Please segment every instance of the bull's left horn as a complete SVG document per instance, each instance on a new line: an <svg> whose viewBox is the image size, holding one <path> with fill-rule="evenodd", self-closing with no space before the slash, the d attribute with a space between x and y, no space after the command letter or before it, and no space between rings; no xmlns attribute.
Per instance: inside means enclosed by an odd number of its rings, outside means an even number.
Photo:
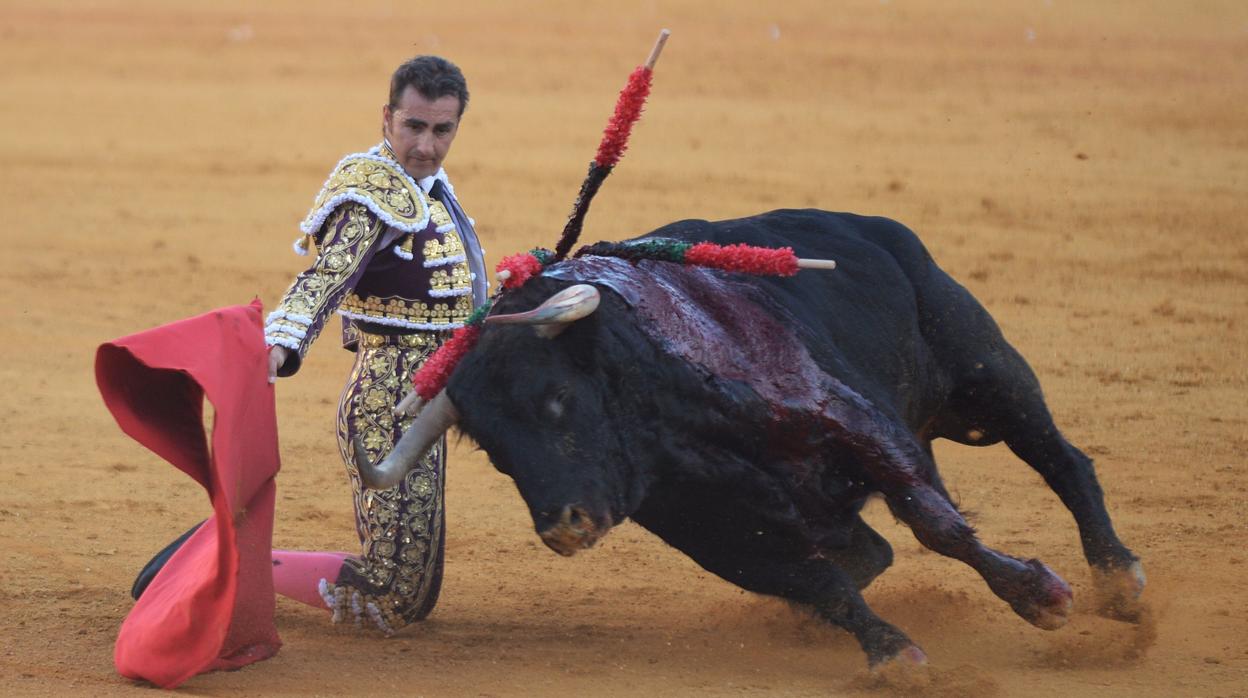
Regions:
<svg viewBox="0 0 1248 698"><path fill-rule="evenodd" d="M400 483L408 472L417 462L460 418L457 411L444 390L430 401L404 433L389 454L378 464L370 464L360 436L354 439L354 460L362 483L367 489L380 490L388 489Z"/></svg>
<svg viewBox="0 0 1248 698"><path fill-rule="evenodd" d="M594 286L586 284L578 284L569 287L553 295L536 308L526 312L500 315L486 316L485 322L491 324L519 324L534 325L537 332L541 337L552 338L556 336L572 323L593 313L599 305L600 293Z"/></svg>

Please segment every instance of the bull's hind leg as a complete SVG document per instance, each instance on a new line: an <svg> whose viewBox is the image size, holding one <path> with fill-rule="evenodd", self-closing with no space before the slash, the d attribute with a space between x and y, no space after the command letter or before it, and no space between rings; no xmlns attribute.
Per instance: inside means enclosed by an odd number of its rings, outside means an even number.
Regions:
<svg viewBox="0 0 1248 698"><path fill-rule="evenodd" d="M1073 515L1078 528L1085 558L1095 571L1103 614L1130 620L1135 612L1133 602L1143 590L1145 579L1139 559L1116 536L1091 459L1065 439L1056 426L1044 401L1038 381L1025 361L1002 340L1002 345L969 370L955 393L952 405L958 412L957 420L1006 443L1013 452L1039 473Z"/></svg>
<svg viewBox="0 0 1248 698"><path fill-rule="evenodd" d="M987 547L978 540L973 529L947 499L936 490L924 483L892 489L886 499L891 511L910 528L921 544L942 555L962 561L977 571L996 595L1008 603L1016 613L1035 626L1050 630L1058 628L1066 623L1072 604L1072 592L1064 581L1038 560L1020 560Z"/></svg>
<svg viewBox="0 0 1248 698"><path fill-rule="evenodd" d="M967 444L984 446L1004 439L1011 449L1038 471L1072 513L1078 526L1086 559L1097 572L1102 589L1117 589L1108 595L1115 601L1133 600L1142 590L1145 578L1137 557L1121 543L1113 530L1090 459L1064 439L1052 421L1036 377L1024 359L1010 346L987 311L962 287L929 262L912 266L908 271L913 277L919 298L921 330L938 362L949 374L951 393L930 434Z"/></svg>
<svg viewBox="0 0 1248 698"><path fill-rule="evenodd" d="M1053 424L1043 404L1039 403L1032 408L1041 410L1044 418L1035 420L1048 426L1035 423L1019 426L1018 430L1006 430L1006 442L1013 452L1039 472L1072 513L1077 523L1086 560L1093 567L1098 596L1098 613L1123 620L1138 620L1139 609L1136 602L1146 584L1142 565L1138 559L1117 537L1104 504L1103 496L1090 459L1078 449L1065 440Z"/></svg>
<svg viewBox="0 0 1248 698"><path fill-rule="evenodd" d="M847 449L867 474L871 482L885 497L890 510L907 525L926 548L968 564L981 575L995 594L1007 602L1022 617L1038 627L1053 629L1065 624L1072 604L1072 596L1069 586L1038 560L1020 560L983 546L936 479L930 478L936 467L922 445L899 420L891 419L864 400L846 391L842 400L830 401L825 410L840 446Z"/></svg>

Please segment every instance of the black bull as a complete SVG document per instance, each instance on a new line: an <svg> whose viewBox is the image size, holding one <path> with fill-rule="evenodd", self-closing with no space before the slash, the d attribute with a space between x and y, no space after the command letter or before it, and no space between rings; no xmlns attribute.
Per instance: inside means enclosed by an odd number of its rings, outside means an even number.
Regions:
<svg viewBox="0 0 1248 698"><path fill-rule="evenodd" d="M645 237L793 248L799 257L835 259L838 269L805 271L792 278L750 276L657 262L586 256L556 265L500 299L495 316L528 311L572 284L590 284L601 303L591 315L556 328L490 324L455 371L439 404L516 484L544 541L565 556L594 543L612 526L629 517L715 574L745 589L802 604L856 636L873 666L888 660L922 662L923 654L901 631L876 616L858 593L893 561L890 545L859 517L865 499L877 492L924 546L970 565L1023 619L1048 630L1064 625L1071 607L1071 588L1038 560L1020 560L984 546L952 502L934 463L930 442L938 437L978 446L1003 442L1041 475L1075 517L1086 558L1096 574L1104 613L1128 619L1145 580L1137 557L1120 542L1112 527L1091 461L1060 434L1051 417L1036 377L977 300L938 267L912 231L889 219L808 210L782 211L727 222L680 221ZM381 465L360 464L366 480L383 486L406 470L403 444Z"/></svg>

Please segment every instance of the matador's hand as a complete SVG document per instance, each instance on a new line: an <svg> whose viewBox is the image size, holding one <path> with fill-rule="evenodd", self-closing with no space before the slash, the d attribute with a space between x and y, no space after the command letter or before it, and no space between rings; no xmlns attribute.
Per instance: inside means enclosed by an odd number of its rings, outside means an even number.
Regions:
<svg viewBox="0 0 1248 698"><path fill-rule="evenodd" d="M270 348L268 366L268 381L271 385L276 382L277 374L278 369L283 365L289 356L290 352L288 348L278 345L276 345Z"/></svg>
<svg viewBox="0 0 1248 698"><path fill-rule="evenodd" d="M419 414L423 401L415 390L412 390L396 405L393 411L393 416L397 419L401 419Z"/></svg>

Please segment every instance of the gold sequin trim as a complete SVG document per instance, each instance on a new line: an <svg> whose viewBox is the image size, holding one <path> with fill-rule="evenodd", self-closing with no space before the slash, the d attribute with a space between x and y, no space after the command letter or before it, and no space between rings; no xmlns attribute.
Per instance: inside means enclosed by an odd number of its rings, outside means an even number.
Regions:
<svg viewBox="0 0 1248 698"><path fill-rule="evenodd" d="M466 264L460 263L452 266L451 270L443 269L436 270L431 274L430 286L433 291L460 291L471 288L471 275Z"/></svg>
<svg viewBox="0 0 1248 698"><path fill-rule="evenodd" d="M423 248L423 256L426 262L433 263L446 258L459 256L464 254L464 247L456 231L452 230L444 235L444 239L440 240L433 238L426 241Z"/></svg>
<svg viewBox="0 0 1248 698"><path fill-rule="evenodd" d="M453 223L452 218L442 202L435 199L429 199L430 209L430 215L434 224L439 227Z"/></svg>
<svg viewBox="0 0 1248 698"><path fill-rule="evenodd" d="M451 226L440 234L442 239L435 238L427 240L423 246L423 264L427 267L431 267L449 263L445 259L463 257L465 253L465 248L449 214L443 203L436 200L430 200L431 214L431 219L437 227Z"/></svg>
<svg viewBox="0 0 1248 698"><path fill-rule="evenodd" d="M363 332L356 328L356 334L359 347L366 348L377 348L385 346L396 346L406 348L418 348L435 347L440 343L439 334L424 332L402 335L380 335Z"/></svg>
<svg viewBox="0 0 1248 698"><path fill-rule="evenodd" d="M348 293L339 308L340 312L365 321L371 318L381 320L381 324L386 324L384 320L395 320L412 325L419 325L424 329L432 329L423 326L434 325L447 325L464 322L473 312L472 295L459 296L448 298L443 302L426 303L422 301L411 301L400 298L381 298L374 296L361 298L353 292Z"/></svg>

